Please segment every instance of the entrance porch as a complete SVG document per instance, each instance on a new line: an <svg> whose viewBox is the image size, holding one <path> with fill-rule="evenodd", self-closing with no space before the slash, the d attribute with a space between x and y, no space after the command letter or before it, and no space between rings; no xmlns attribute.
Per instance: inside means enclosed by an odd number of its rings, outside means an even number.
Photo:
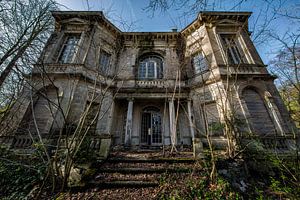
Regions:
<svg viewBox="0 0 300 200"><path fill-rule="evenodd" d="M114 108L114 118L112 130L113 136L113 145L123 145L133 147L154 147L167 146L172 144L179 145L191 145L194 134L193 121L192 123L191 105L190 101L186 99L181 99L180 101L169 98L133 98L121 99L115 99Z"/></svg>

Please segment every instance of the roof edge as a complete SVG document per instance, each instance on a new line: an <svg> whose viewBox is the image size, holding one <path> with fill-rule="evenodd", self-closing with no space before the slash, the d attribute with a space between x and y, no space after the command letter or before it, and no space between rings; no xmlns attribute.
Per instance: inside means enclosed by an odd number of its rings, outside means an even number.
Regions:
<svg viewBox="0 0 300 200"><path fill-rule="evenodd" d="M102 20L118 32L121 33L123 32L109 20L105 17L102 11L51 11L52 16L54 17L57 22L59 22L61 20L60 16L68 15L73 16L91 17L95 17L99 19L100 20Z"/></svg>

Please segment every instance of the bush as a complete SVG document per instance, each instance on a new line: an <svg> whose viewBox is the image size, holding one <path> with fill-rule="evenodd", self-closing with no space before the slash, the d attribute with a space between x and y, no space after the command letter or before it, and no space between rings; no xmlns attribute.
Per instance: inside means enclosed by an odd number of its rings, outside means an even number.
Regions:
<svg viewBox="0 0 300 200"><path fill-rule="evenodd" d="M17 155L5 148L1 147L0 148L0 186L1 184L0 197L2 199L24 199L30 192L30 191L42 181L45 170L45 166L36 160L27 156L25 160L24 157Z"/></svg>

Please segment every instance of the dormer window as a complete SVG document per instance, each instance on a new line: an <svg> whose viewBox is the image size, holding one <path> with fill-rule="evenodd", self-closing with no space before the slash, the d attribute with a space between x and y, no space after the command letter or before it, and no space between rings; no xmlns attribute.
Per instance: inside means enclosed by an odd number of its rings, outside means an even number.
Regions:
<svg viewBox="0 0 300 200"><path fill-rule="evenodd" d="M108 72L110 63L111 54L110 54L105 51L101 50L100 52L99 63L99 69L101 72L106 74Z"/></svg>
<svg viewBox="0 0 300 200"><path fill-rule="evenodd" d="M223 45L224 50L229 64L236 64L247 63L247 60L240 44L236 35L237 34L220 34L220 35Z"/></svg>
<svg viewBox="0 0 300 200"><path fill-rule="evenodd" d="M142 58L144 59L140 60L139 65L138 75L139 79L159 79L163 78L163 62L161 58L157 56L148 56Z"/></svg>
<svg viewBox="0 0 300 200"><path fill-rule="evenodd" d="M68 35L67 35L62 46L61 51L59 58L59 62L62 63L71 63L73 62L78 48L78 44L80 39L80 34L70 34Z"/></svg>
<svg viewBox="0 0 300 200"><path fill-rule="evenodd" d="M203 52L201 51L199 52L192 57L192 64L195 71L195 74L201 73L207 70L208 68L208 63L206 58Z"/></svg>

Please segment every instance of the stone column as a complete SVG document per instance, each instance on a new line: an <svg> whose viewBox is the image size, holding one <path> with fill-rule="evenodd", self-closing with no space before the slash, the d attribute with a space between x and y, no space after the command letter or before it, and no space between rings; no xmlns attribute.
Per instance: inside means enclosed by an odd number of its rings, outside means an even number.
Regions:
<svg viewBox="0 0 300 200"><path fill-rule="evenodd" d="M199 136L195 137L195 132L194 125L192 117L191 101L192 100L188 99L187 104L188 108L189 122L190 130L192 138L193 151L193 155L196 159L200 159L204 157L203 152L203 145L201 139L200 140Z"/></svg>
<svg viewBox="0 0 300 200"><path fill-rule="evenodd" d="M187 102L188 112L188 117L189 121L190 131L192 138L192 140L195 138L194 125L192 117L191 106L191 101L189 98Z"/></svg>
<svg viewBox="0 0 300 200"><path fill-rule="evenodd" d="M113 135L112 131L113 121L113 117L115 110L115 104L113 98L112 100L112 104L111 102L110 108L108 112L109 112L108 115L107 129L107 133L110 135Z"/></svg>
<svg viewBox="0 0 300 200"><path fill-rule="evenodd" d="M169 99L169 113L170 125L170 129L171 143L175 145L177 144L177 138L176 129L175 118L175 114L174 101L173 99Z"/></svg>
<svg viewBox="0 0 300 200"><path fill-rule="evenodd" d="M125 146L130 146L131 144L132 128L133 109L133 99L128 99L128 106L126 122L125 133Z"/></svg>

